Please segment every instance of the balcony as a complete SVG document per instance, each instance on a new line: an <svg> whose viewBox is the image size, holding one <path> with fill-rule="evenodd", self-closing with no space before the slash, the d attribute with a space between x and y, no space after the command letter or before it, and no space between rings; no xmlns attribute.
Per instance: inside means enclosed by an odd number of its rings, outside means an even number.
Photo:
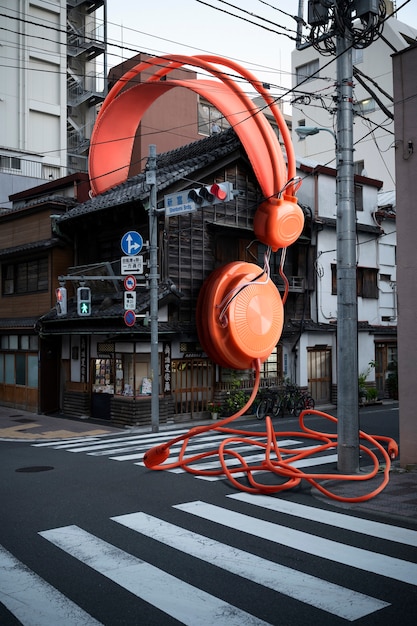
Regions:
<svg viewBox="0 0 417 626"><path fill-rule="evenodd" d="M296 293L303 293L305 290L305 278L298 276L286 276L289 284L289 292ZM278 288L281 292L285 289L285 285L283 280L279 274L271 274L271 278L274 283Z"/></svg>

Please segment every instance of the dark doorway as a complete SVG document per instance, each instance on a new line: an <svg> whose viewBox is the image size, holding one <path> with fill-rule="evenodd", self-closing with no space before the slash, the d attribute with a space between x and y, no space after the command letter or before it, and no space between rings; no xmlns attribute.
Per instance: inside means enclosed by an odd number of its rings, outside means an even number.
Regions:
<svg viewBox="0 0 417 626"><path fill-rule="evenodd" d="M39 409L40 413L53 413L60 410L60 370L61 348L61 337L54 337L52 338L42 339L40 343L40 361L39 384Z"/></svg>

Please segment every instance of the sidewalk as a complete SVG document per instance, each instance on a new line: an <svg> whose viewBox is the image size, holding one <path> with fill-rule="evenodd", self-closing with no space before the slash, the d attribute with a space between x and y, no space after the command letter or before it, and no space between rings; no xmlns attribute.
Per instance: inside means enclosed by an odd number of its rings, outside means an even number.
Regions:
<svg viewBox="0 0 417 626"><path fill-rule="evenodd" d="M103 421L91 419L86 420L75 418L74 419L40 415L22 410L0 406L0 441L9 440L26 442L52 439L77 438L85 436L92 436L121 433L130 431L109 425ZM362 503L345 503L330 501L335 505L343 509L348 509L353 512L362 510L380 516L393 523L403 520L415 525L417 531L417 467L412 468L408 471L400 467L397 459L392 465L389 483L382 492L373 498ZM372 492L382 481L382 475L378 474L375 478L359 484L352 481L337 484L334 491L339 495L350 497L356 497L362 493ZM329 499L313 489L314 496L328 503ZM168 428L181 428L181 423L173 425L162 425L161 430ZM336 483L330 481L324 486L331 490ZM196 426L196 422L188 422L182 426ZM133 432L147 431L144 429L131 428ZM211 423L211 420L199 423Z"/></svg>
<svg viewBox="0 0 417 626"><path fill-rule="evenodd" d="M103 425L103 421L64 418L32 413L27 411L3 406L0 406L0 440L7 439L26 441L32 441L46 439L55 439L75 437L101 435L119 432L124 432L120 429L112 426Z"/></svg>

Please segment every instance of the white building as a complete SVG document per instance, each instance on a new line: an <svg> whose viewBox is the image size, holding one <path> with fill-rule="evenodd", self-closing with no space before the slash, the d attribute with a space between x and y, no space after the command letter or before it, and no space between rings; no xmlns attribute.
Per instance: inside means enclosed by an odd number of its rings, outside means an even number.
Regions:
<svg viewBox="0 0 417 626"><path fill-rule="evenodd" d="M0 207L9 207L8 196L38 184L40 179L55 179L77 171L86 171L88 142L96 116L96 105L104 99L106 67L105 1L59 0L52 2L44 0L3 0L2 5L2 22L0 46L0 170Z"/></svg>
<svg viewBox="0 0 417 626"><path fill-rule="evenodd" d="M384 23L382 35L367 48L352 50L354 73L354 108L355 112L353 133L355 173L364 175L383 181L384 191L395 189L395 152L393 86L392 55L415 43L417 38L417 30L401 22L392 15ZM293 139L298 155L335 167L335 143L330 133L320 133L303 140L299 139L294 129L299 126L322 127L335 130L336 120L336 105L333 99L335 94L336 66L335 57L322 54L312 46L295 49L292 53L292 71L294 79L293 86L295 90L292 109L293 125ZM388 16L394 3L386 1ZM312 78L302 83L307 78L314 74Z"/></svg>
<svg viewBox="0 0 417 626"><path fill-rule="evenodd" d="M336 399L337 376L336 371L336 328L338 316L336 285L336 170L300 158L297 170L303 181L297 195L301 204L310 207L313 214L311 240L311 276L304 279L311 285L309 307L307 305L305 318L298 322L300 332L297 344L284 342L284 374L302 386L308 386L318 403ZM380 196L381 181L361 176L355 176L357 207L357 239L356 244L357 266L358 338L358 374L369 371L366 383L377 388L379 398L387 395L386 380L389 363L397 358L396 326L397 322L396 273L396 239L395 216L391 200Z"/></svg>

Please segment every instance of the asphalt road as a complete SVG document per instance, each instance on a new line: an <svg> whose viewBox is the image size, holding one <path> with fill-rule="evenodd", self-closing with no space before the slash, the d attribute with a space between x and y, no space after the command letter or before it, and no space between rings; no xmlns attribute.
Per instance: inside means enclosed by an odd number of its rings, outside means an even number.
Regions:
<svg viewBox="0 0 417 626"><path fill-rule="evenodd" d="M278 626L316 624L333 626L348 623L379 625L398 623L414 626L417 603L417 520L382 520L378 515L342 509L330 501L313 496L307 483L275 496L253 496L238 490L222 478L209 480L179 471L151 471L142 465L143 453L157 441L166 441L172 434L118 433L99 437L36 443L9 441L0 443L0 625L7 626L17 624L46 626L100 624L111 626L191 624L221 625L272 624ZM398 433L398 411L393 407L361 410L361 428L393 437ZM218 445L210 434L198 451ZM287 430L294 429L294 420L284 419L281 426ZM334 470L334 461L321 460L321 466ZM262 429L262 423L254 421L244 427Z"/></svg>

